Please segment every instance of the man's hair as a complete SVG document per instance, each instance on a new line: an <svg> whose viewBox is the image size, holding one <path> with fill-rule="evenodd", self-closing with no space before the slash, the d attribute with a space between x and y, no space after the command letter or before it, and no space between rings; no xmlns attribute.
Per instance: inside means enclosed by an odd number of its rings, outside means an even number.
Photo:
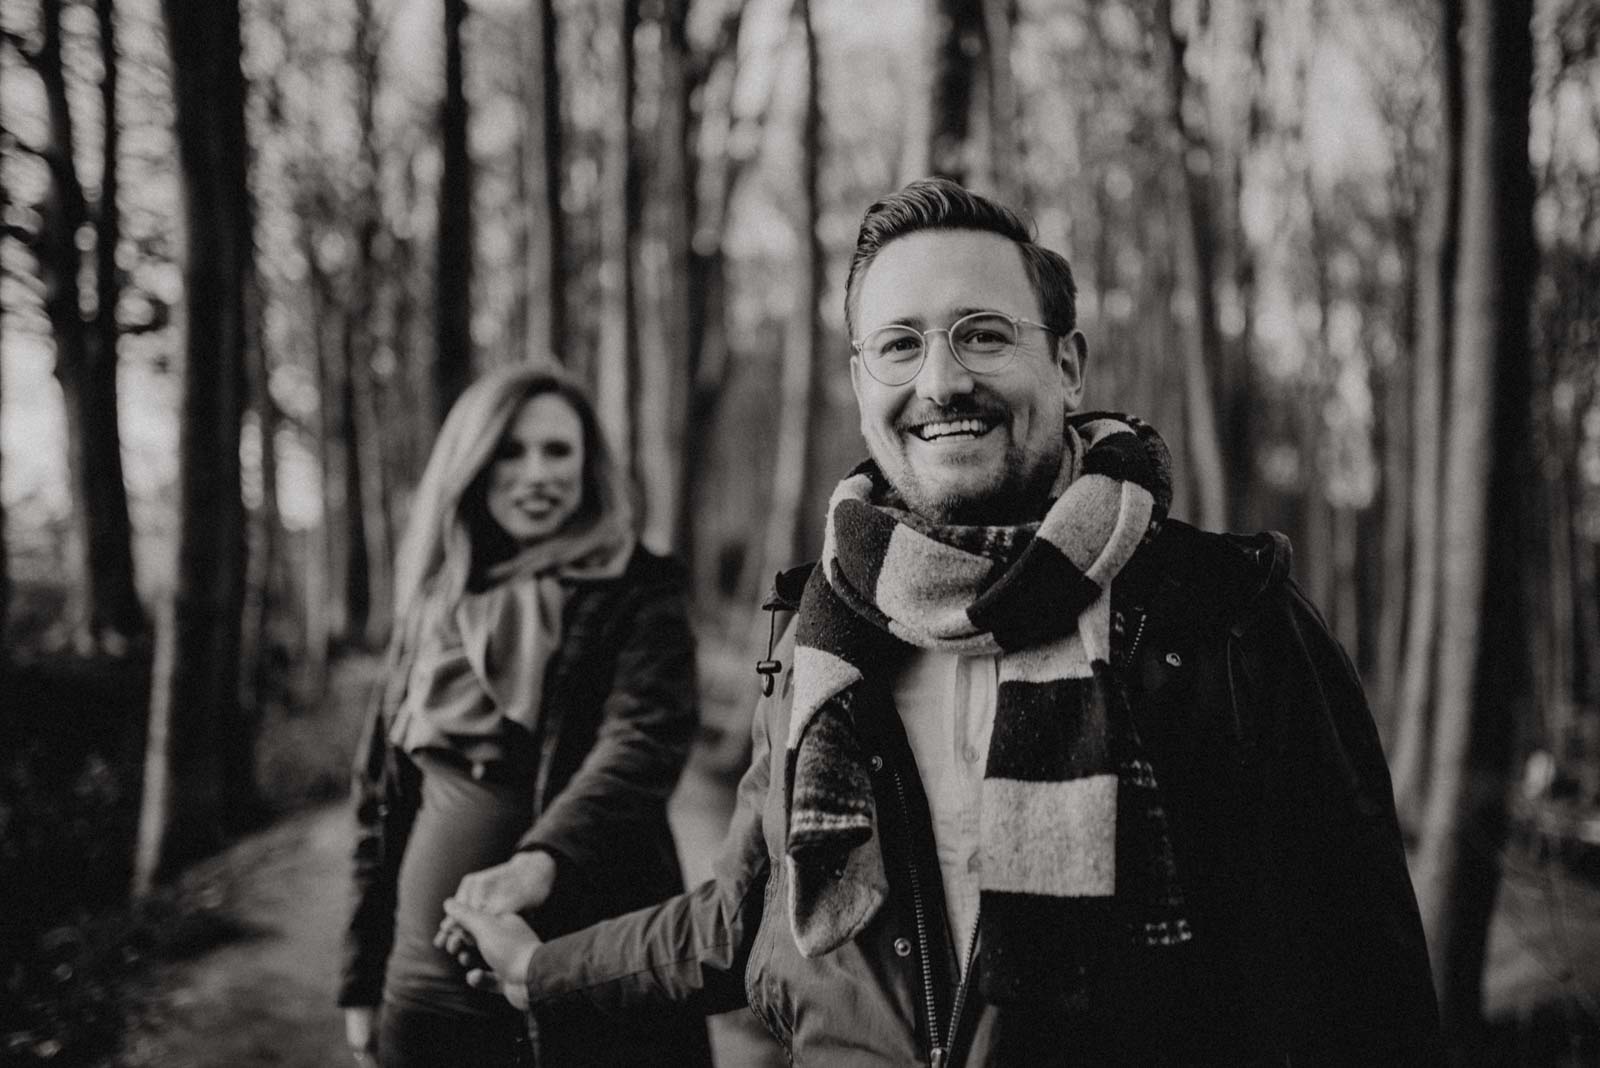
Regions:
<svg viewBox="0 0 1600 1068"><path fill-rule="evenodd" d="M863 218L847 278L845 304L846 323L852 337L858 336L859 287L863 276L882 248L895 239L915 232L934 230L967 230L993 233L1016 243L1041 309L1043 325L1065 336L1076 328L1076 287L1070 266L1063 256L1036 243L1033 227L1015 211L968 190L952 180L937 177L917 180L869 206Z"/></svg>

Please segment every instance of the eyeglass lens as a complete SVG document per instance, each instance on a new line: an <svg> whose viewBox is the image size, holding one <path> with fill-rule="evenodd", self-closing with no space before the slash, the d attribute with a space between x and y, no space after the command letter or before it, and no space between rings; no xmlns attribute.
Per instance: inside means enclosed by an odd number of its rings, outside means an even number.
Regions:
<svg viewBox="0 0 1600 1068"><path fill-rule="evenodd" d="M979 312L960 318L945 331L935 330L920 332L908 326L892 325L874 330L863 339L860 351L867 371L886 385L899 385L911 381L919 371L928 346L928 335L946 332L955 359L974 374L988 374L1001 370L1016 352L1019 325L1008 317L997 313Z"/></svg>

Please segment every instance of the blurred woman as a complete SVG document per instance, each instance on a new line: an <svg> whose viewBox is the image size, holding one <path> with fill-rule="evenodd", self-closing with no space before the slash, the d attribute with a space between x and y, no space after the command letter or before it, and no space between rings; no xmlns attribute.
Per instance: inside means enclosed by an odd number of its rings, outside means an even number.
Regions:
<svg viewBox="0 0 1600 1068"><path fill-rule="evenodd" d="M390 1068L515 1065L710 1064L703 1020L670 1018L603 1020L570 1008L526 1028L500 998L468 988L458 963L431 942L452 894L494 911L522 913L540 933L555 935L675 894L683 882L665 812L696 727L694 660L681 568L637 545L630 507L587 397L558 366L529 364L495 371L472 383L450 410L420 481L396 564L396 631L356 768L355 898L339 999L355 1059Z"/></svg>

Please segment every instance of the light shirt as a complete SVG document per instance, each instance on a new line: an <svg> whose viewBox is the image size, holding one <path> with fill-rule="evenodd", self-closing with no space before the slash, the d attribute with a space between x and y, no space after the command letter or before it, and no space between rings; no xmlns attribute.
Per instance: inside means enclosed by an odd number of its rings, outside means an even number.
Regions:
<svg viewBox="0 0 1600 1068"><path fill-rule="evenodd" d="M998 686L998 657L994 655L963 655L914 649L894 682L893 697L902 720L928 801L945 896L947 914L959 967L963 967L978 915L981 850L980 836L982 784L997 702Z"/></svg>

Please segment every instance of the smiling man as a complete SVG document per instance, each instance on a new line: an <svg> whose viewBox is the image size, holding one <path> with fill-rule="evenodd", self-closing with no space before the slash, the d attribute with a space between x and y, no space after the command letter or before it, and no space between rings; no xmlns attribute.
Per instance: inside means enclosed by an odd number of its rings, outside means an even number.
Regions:
<svg viewBox="0 0 1600 1068"><path fill-rule="evenodd" d="M749 1004L797 1065L1420 1064L1438 1060L1438 1025L1422 936L1377 737L1350 662L1291 579L1284 538L1208 535L1171 518L1168 452L1154 430L1132 415L1080 412L1089 347L1077 327L1071 269L1012 212L945 180L925 180L872 205L863 221L847 284L850 372L869 456L831 495L821 562L780 576L775 604L797 617L771 658L783 676L754 712L754 751L714 880L665 904L543 943L519 920L449 903L440 941L459 954L471 981L541 1015L575 999L623 1014L677 1002L711 1013Z"/></svg>
<svg viewBox="0 0 1600 1068"><path fill-rule="evenodd" d="M909 233L858 259L848 314L853 332L872 325L856 343L851 372L865 440L882 473L914 512L948 523L1018 523L1034 518L1060 468L1065 445L1063 419L1081 401L1086 342L1072 326L1071 305L1055 311L1066 320L1053 327L1040 321L1043 313L1014 241L990 231L926 230ZM1053 283L1070 287L1072 279L1064 261L1057 261Z"/></svg>

